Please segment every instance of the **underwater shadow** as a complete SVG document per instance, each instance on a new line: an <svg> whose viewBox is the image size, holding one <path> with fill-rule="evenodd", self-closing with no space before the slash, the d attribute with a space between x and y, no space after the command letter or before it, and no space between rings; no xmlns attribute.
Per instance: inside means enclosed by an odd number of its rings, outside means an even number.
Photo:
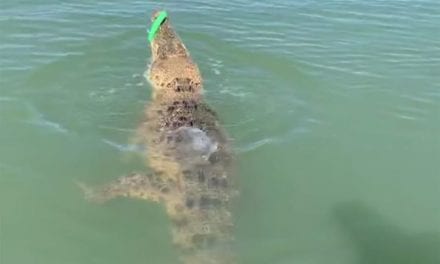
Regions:
<svg viewBox="0 0 440 264"><path fill-rule="evenodd" d="M405 230L391 223L377 212L367 206L361 202L351 202L338 205L332 211L333 217L335 217L343 232L354 245L359 260L355 263L362 264L440 264L440 233L436 232L428 232L419 234Z"/></svg>

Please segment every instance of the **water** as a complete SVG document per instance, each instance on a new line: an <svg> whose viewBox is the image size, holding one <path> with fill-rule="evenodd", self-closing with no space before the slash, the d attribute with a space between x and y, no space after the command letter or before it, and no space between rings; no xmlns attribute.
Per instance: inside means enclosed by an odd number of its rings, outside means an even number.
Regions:
<svg viewBox="0 0 440 264"><path fill-rule="evenodd" d="M146 40L146 22L153 9L165 7L204 75L208 101L219 114L232 137L238 154L241 197L237 205L237 249L242 263L342 264L410 264L440 263L440 33L440 2L434 0L268 1L258 3L247 0L217 1L169 1L159 4L152 1L78 1L67 3L52 0L36 1L2 0L0 7L0 264L176 263L177 256L170 243L169 222L160 207L139 201L119 199L104 205L86 203L73 181L78 180L95 184L103 183L141 167L137 148L127 143L140 117L143 106L150 96L150 88L142 76L150 55Z"/></svg>

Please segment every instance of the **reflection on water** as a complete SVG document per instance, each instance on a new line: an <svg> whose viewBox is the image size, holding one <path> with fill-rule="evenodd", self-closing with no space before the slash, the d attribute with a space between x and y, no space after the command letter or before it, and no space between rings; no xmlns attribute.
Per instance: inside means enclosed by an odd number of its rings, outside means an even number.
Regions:
<svg viewBox="0 0 440 264"><path fill-rule="evenodd" d="M357 251L359 259L359 264L436 264L440 263L440 233L436 232L417 233L402 229L385 218L373 209L360 202L350 202L352 203L342 204L334 208L333 212L343 231L353 243Z"/></svg>

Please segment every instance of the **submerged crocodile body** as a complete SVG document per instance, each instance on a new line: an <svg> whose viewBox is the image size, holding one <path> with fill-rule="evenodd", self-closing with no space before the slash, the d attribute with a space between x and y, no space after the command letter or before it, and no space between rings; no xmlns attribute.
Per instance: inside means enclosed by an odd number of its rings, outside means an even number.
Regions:
<svg viewBox="0 0 440 264"><path fill-rule="evenodd" d="M181 253L182 263L201 264L227 264L236 262L231 249L231 243L233 239L233 220L231 212L231 200L236 194L235 184L232 177L233 157L228 137L220 125L216 115L203 100L202 78L197 65L193 62L189 53L167 18L164 22L151 43L152 62L146 74L153 88L152 99L145 109L145 118L138 130L138 142L148 147L148 152L145 156L146 163L151 168L152 174L133 173L99 188L92 190L85 188L89 197L95 200L104 201L120 196L138 198L159 202L164 206L172 224L172 235L174 243ZM159 13L155 13L152 18L153 21Z"/></svg>

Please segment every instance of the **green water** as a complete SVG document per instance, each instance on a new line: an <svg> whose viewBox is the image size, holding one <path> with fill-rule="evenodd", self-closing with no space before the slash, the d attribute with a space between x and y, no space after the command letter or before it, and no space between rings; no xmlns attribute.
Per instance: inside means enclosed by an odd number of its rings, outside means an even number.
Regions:
<svg viewBox="0 0 440 264"><path fill-rule="evenodd" d="M114 264L177 263L177 256L170 243L169 222L160 206L121 198L104 205L94 205L86 202L74 184L78 180L93 184L103 183L141 167L135 147L126 144L140 118L143 106L150 96L150 87L142 76L149 59L149 51L146 41L146 22L154 8L167 8L174 24L202 71L208 100L221 117L234 142L238 160L241 197L236 206L236 247L241 263L334 264L440 264L440 33L440 2L435 0L269 1L258 3L250 0L206 1L174 0L159 4L155 1L24 1L2 0L0 4L0 264Z"/></svg>

